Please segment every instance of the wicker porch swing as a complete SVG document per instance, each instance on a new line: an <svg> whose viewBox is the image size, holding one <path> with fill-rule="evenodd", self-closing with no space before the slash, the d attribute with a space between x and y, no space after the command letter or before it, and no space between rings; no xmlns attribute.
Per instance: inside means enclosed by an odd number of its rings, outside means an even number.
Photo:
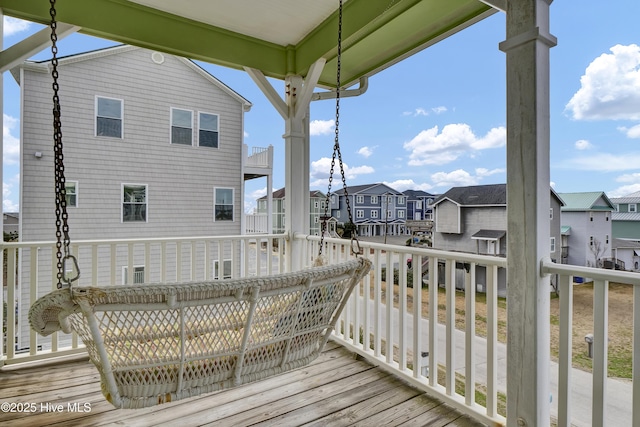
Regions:
<svg viewBox="0 0 640 427"><path fill-rule="evenodd" d="M30 309L29 318L32 329L44 336L60 331L67 333L76 332L85 344L90 359L100 372L102 393L117 408L142 408L241 385L303 366L317 357L331 334L352 290L370 269L371 262L361 257L334 265L318 266L296 272L268 276L200 282L81 287L72 284L79 276L77 261L69 250L70 239L67 217L58 85L55 0L51 0L51 21L55 171L58 289L37 300ZM338 101L340 63L338 54ZM342 1L340 1L340 23L342 18ZM339 151L336 120L336 145Z"/></svg>

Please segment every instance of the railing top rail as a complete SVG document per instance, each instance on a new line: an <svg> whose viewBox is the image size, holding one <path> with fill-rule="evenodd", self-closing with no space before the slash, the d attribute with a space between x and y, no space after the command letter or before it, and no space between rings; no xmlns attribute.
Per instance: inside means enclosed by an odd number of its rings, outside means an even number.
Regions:
<svg viewBox="0 0 640 427"><path fill-rule="evenodd" d="M219 236L203 236L181 237L136 238L118 239L86 240L73 240L71 245L101 245L124 244L129 244L136 243L140 244L147 243L177 242L200 241L219 241L242 240L249 240L277 238L287 238L287 234L262 234L258 235L241 235ZM55 246L55 241L33 241L31 242L4 242L0 243L0 248L21 248L38 246L42 247L51 246Z"/></svg>
<svg viewBox="0 0 640 427"><path fill-rule="evenodd" d="M567 264L560 264L554 263L550 258L546 258L541 261L541 274L559 274L586 277L598 280L602 280L619 283L630 284L636 286L640 286L640 274L633 272L615 270L590 267L585 267Z"/></svg>
<svg viewBox="0 0 640 427"><path fill-rule="evenodd" d="M457 252L409 246L391 245L382 243L368 242L360 240L360 247L381 250L391 250L395 252L401 253L421 255L426 257L430 256L445 260L454 260L459 262L474 263L482 265L495 265L506 268L507 264L506 258L502 257ZM328 243L333 243L347 246L350 245L350 240L325 237L324 241ZM315 236L295 233L294 239L302 239L312 241L320 241L320 236Z"/></svg>

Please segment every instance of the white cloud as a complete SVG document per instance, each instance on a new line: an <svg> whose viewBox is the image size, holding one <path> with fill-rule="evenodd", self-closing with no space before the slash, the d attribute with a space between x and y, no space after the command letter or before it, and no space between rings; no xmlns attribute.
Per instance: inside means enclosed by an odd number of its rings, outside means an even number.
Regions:
<svg viewBox="0 0 640 427"><path fill-rule="evenodd" d="M431 109L435 114L439 114L443 113L447 111L447 108L443 106L439 106Z"/></svg>
<svg viewBox="0 0 640 427"><path fill-rule="evenodd" d="M442 164L452 162L466 153L472 151L501 147L506 144L506 131L504 127L492 128L483 138L478 138L467 124L447 124L440 134L437 126L422 131L411 140L403 145L404 149L410 151L409 166L419 166L431 164Z"/></svg>
<svg viewBox="0 0 640 427"><path fill-rule="evenodd" d="M444 172L439 172L431 175L431 178L435 185L439 187L445 187L464 186L477 185L479 181L478 178L473 176L467 172L461 169L459 169L448 173Z"/></svg>
<svg viewBox="0 0 640 427"><path fill-rule="evenodd" d="M330 120L315 120L311 121L310 126L310 135L313 136L322 135L326 135L331 134L334 130L335 121L332 119Z"/></svg>
<svg viewBox="0 0 640 427"><path fill-rule="evenodd" d="M311 162L310 179L310 186L314 188L325 188L325 192L328 184L328 179L330 174L331 158L324 157L316 161ZM366 165L354 167L349 167L345 162L343 164L347 181L348 180L352 180L361 175L370 174L375 172L374 168ZM340 168L337 161L334 168L333 185L339 185L339 188L342 188Z"/></svg>
<svg viewBox="0 0 640 427"><path fill-rule="evenodd" d="M13 191L14 186L19 183L20 177L19 173L7 182L3 182L3 212L19 212L19 206L15 199L17 199L17 195L14 196Z"/></svg>
<svg viewBox="0 0 640 427"><path fill-rule="evenodd" d="M612 198L619 197L623 197L632 193L640 191L640 173L633 174L623 175L616 180L619 182L629 182L629 184L624 185L613 190L607 192L608 197Z"/></svg>
<svg viewBox="0 0 640 427"><path fill-rule="evenodd" d="M610 48L611 54L606 53L593 60L580 80L581 86L566 105L565 110L569 112L574 119L581 120L615 120L619 119L640 120L640 110L638 106L640 102L640 46L632 44L627 46L621 45L616 45Z"/></svg>
<svg viewBox="0 0 640 427"><path fill-rule="evenodd" d="M3 33L5 37L14 35L15 34L24 31L28 29L31 23L27 21L5 16L3 25Z"/></svg>
<svg viewBox="0 0 640 427"><path fill-rule="evenodd" d="M244 212L249 214L254 212L257 206L257 200L263 196L267 195L267 187L263 187L263 188L255 190L246 195L244 202ZM274 191L276 190L271 190Z"/></svg>
<svg viewBox="0 0 640 427"><path fill-rule="evenodd" d="M475 171L477 177L482 178L490 176L497 174L504 173L506 172L506 169L500 168L489 170L485 168L476 168Z"/></svg>
<svg viewBox="0 0 640 427"><path fill-rule="evenodd" d="M411 116L415 117L420 116L427 116L431 113L440 114L447 111L447 108L443 106L440 106L436 107L432 107L432 108L428 110L424 108L420 107L417 108L413 111L406 111L402 113L405 116Z"/></svg>
<svg viewBox="0 0 640 427"><path fill-rule="evenodd" d="M570 169L574 169L582 171L595 171L606 172L621 171L637 169L640 162L640 153L625 153L616 155L608 153L598 153L594 155L567 159L557 166L559 168Z"/></svg>
<svg viewBox="0 0 640 427"><path fill-rule="evenodd" d="M362 156L366 158L370 157L373 153L373 148L375 148L376 147L370 148L372 147L363 146L365 147L360 148L357 153Z"/></svg>
<svg viewBox="0 0 640 427"><path fill-rule="evenodd" d="M18 119L5 114L3 114L3 140L4 146L3 151L3 161L4 165L18 165L20 158L20 139L12 134L12 132L16 131L18 127L19 121Z"/></svg>
<svg viewBox="0 0 640 427"><path fill-rule="evenodd" d="M411 179L402 179L391 182L387 182L385 181L382 183L400 192L407 190L418 190L427 191L427 192L433 188L433 186L427 183L417 184Z"/></svg>
<svg viewBox="0 0 640 427"><path fill-rule="evenodd" d="M626 134L627 137L631 139L640 139L640 125L635 125L630 128L624 127L620 127L617 129Z"/></svg>
<svg viewBox="0 0 640 427"><path fill-rule="evenodd" d="M588 141L583 139L575 142L575 148L578 150L588 150L594 147L593 146L589 141Z"/></svg>

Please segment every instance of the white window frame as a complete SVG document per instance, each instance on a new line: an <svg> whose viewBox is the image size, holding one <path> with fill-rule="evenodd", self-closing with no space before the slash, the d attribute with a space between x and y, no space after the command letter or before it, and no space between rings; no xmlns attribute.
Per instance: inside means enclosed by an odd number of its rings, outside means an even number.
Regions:
<svg viewBox="0 0 640 427"><path fill-rule="evenodd" d="M631 213L636 213L637 211L637 204L633 203L628 205L628 212Z"/></svg>
<svg viewBox="0 0 640 427"><path fill-rule="evenodd" d="M356 217L357 219L361 219L364 218L364 210L362 209L357 209L356 212Z"/></svg>
<svg viewBox="0 0 640 427"><path fill-rule="evenodd" d="M373 219L377 219L378 217L378 210L372 210L371 213L371 218Z"/></svg>
<svg viewBox="0 0 640 427"><path fill-rule="evenodd" d="M371 196L371 203L373 204L377 204L378 202L378 197L376 194L375 196Z"/></svg>
<svg viewBox="0 0 640 427"><path fill-rule="evenodd" d="M421 200L417 200L415 206L416 209L422 209L422 202Z"/></svg>
<svg viewBox="0 0 640 427"><path fill-rule="evenodd" d="M403 210L399 210L397 213L397 217L400 218L404 218L405 216L405 211Z"/></svg>
<svg viewBox="0 0 640 427"><path fill-rule="evenodd" d="M131 222L135 223L148 222L148 218L149 214L148 210L149 204L149 189L147 184L137 183L121 183L121 196L120 200L121 210L121 222L123 223L127 222L127 223ZM145 217L144 221L140 220L125 220L124 213L125 215L125 202L124 198L125 192L126 187L134 187L132 186L140 187L140 186L144 187L145 191L145 198L144 202L145 208ZM141 204L143 203L137 202L126 202L132 204Z"/></svg>
<svg viewBox="0 0 640 427"><path fill-rule="evenodd" d="M398 204L400 205L404 205L405 203L405 197L403 196L399 196L398 199Z"/></svg>
<svg viewBox="0 0 640 427"><path fill-rule="evenodd" d="M364 196L362 195L356 195L356 203L359 204L364 204Z"/></svg>
<svg viewBox="0 0 640 427"><path fill-rule="evenodd" d="M553 208L550 208L549 212L550 214L550 218L552 221L553 217Z"/></svg>
<svg viewBox="0 0 640 427"><path fill-rule="evenodd" d="M124 99L95 95L94 116L95 117L94 124L94 135L97 137L124 139ZM98 118L100 117L116 120L120 120L120 136L106 135L98 135ZM100 99L102 99L114 101L118 101L120 104L120 117L99 116L98 111L98 105Z"/></svg>
<svg viewBox="0 0 640 427"><path fill-rule="evenodd" d="M207 148L218 149L220 148L220 115L218 114L208 112L198 111L198 123L197 144L198 146ZM201 131L211 132L215 132L217 137L216 142L216 147L205 145L206 146L201 145L200 140L200 135ZM216 116L216 123L217 127L215 130L209 129L202 129L202 115Z"/></svg>
<svg viewBox="0 0 640 427"><path fill-rule="evenodd" d="M133 265L133 285L137 284L141 284L145 283L145 269L144 265ZM128 280L128 266L122 266L122 285L129 285ZM141 276L141 281L140 279Z"/></svg>
<svg viewBox="0 0 640 427"><path fill-rule="evenodd" d="M233 269L232 260L230 259L223 259L223 275L222 279L229 279L233 277ZM219 261L220 260L217 259L213 260L213 279L216 280L220 280L219 275ZM229 272L227 276L225 273L225 268L228 264L229 268L228 270Z"/></svg>
<svg viewBox="0 0 640 427"><path fill-rule="evenodd" d="M220 221L221 222L235 222L235 189L228 187L215 187L213 194L213 218L214 222ZM231 206L232 210L232 219L217 219L216 216L217 196L217 190L231 190L232 199L230 204L220 204L220 206Z"/></svg>
<svg viewBox="0 0 640 427"><path fill-rule="evenodd" d="M78 207L78 191L79 185L78 181L66 180L65 183L66 205L67 208L72 207L74 208ZM74 193L70 193L68 187L71 184L73 184L74 189ZM70 197L71 195L75 196L75 203L71 204L70 201Z"/></svg>
<svg viewBox="0 0 640 427"><path fill-rule="evenodd" d="M550 237L550 252L552 253L556 251L556 238L554 237Z"/></svg>
<svg viewBox="0 0 640 427"><path fill-rule="evenodd" d="M193 110L183 108L171 107L170 110L170 116L169 137L169 141L171 145L182 146L193 146L194 136L194 129L193 120L194 114ZM188 129L183 126L174 126L174 111L190 112L190 127L188 128L191 132L190 144L185 144L177 142L174 142L173 137L173 127L184 129Z"/></svg>

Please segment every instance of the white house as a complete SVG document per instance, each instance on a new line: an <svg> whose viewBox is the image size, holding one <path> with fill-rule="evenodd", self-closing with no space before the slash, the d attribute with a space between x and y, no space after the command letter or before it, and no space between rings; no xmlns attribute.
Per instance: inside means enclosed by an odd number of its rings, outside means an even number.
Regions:
<svg viewBox="0 0 640 427"><path fill-rule="evenodd" d="M243 143L244 115L251 107L251 103L190 60L133 46L121 45L116 47L60 58L58 65L61 103L67 207L70 235L75 240L101 240L243 234L243 202L246 155ZM27 61L11 70L21 89L21 111L20 238L22 242L55 240L55 218L53 142L51 120L52 99L50 61L38 62ZM126 247L106 247L97 256L111 256L118 260L117 271L81 272L81 283L99 282L114 284L164 281L155 268L145 269L141 251L134 251L134 261L129 261ZM239 271L240 265L231 265L231 251L238 249L216 247L209 251L209 258L198 261L215 277L230 275L232 269ZM165 247L168 257L179 257L180 247ZM20 315L21 329L28 330L25 305ZM175 262L174 271L193 268L180 260ZM27 265L33 255L25 249L20 260ZM29 281L32 273L26 267L22 272L22 281ZM36 273L42 277L51 277L50 267ZM270 165L262 166L263 175L271 175ZM255 164L250 177L259 176ZM224 265L221 273L219 266L220 259Z"/></svg>

